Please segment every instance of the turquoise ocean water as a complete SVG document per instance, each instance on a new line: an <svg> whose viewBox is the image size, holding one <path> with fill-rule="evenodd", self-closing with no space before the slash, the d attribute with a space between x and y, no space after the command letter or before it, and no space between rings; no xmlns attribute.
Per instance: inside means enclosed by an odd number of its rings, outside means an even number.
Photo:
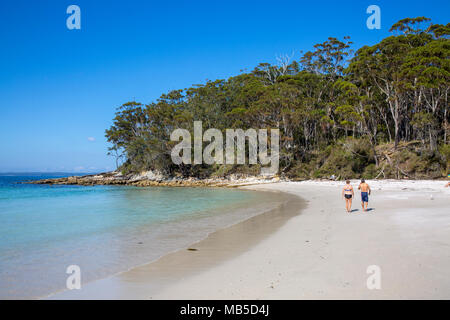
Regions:
<svg viewBox="0 0 450 320"><path fill-rule="evenodd" d="M205 237L208 233L254 215L274 202L266 193L232 189L214 188L184 188L152 187L146 188L115 186L57 186L21 184L22 181L46 178L50 176L0 175L0 299L29 298L43 297L65 289L67 276L66 270L69 265L78 265L81 270L82 283L106 277L156 259L167 253L184 247Z"/></svg>

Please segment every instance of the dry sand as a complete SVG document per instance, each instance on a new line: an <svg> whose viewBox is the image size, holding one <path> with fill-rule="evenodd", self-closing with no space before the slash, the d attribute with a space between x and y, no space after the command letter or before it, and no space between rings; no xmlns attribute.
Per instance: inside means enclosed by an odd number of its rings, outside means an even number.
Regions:
<svg viewBox="0 0 450 320"><path fill-rule="evenodd" d="M304 201L293 199L283 207L212 234L206 239L192 246L198 251L183 250L166 256L155 262L106 279L87 284L80 290L69 291L50 297L56 299L89 299L93 298L136 299L450 299L450 188L444 188L444 181L367 181L373 190L369 205L370 211L362 212L357 191L353 207L358 210L350 214L346 213L341 195L342 182L284 182L243 187L258 190L281 191L301 197ZM368 277L367 268L372 265L379 266L381 273L381 289L368 290L366 283ZM353 185L357 187L357 181L352 181Z"/></svg>

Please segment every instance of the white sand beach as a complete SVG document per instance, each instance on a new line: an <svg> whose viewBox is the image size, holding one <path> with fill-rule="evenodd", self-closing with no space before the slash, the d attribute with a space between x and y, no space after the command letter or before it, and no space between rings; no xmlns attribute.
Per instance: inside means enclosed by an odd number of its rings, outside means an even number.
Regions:
<svg viewBox="0 0 450 320"><path fill-rule="evenodd" d="M362 213L359 193L356 189L359 182L353 179L352 183L355 188L354 212L347 214L341 195L342 182L325 181L285 182L247 186L242 188L287 192L305 199L275 213L282 216L289 210L301 211L298 215L282 221L276 219L276 215L245 222L217 232L201 242L192 246L198 251L181 250L164 257L153 263L139 267L115 276L85 285L81 290L73 290L49 297L53 299L85 299L98 298L141 299L450 299L450 188L444 188L445 181L397 181L393 180L367 181L372 189L369 205L370 211ZM381 273L381 289L368 290L366 283L368 277L367 268L372 265L379 266ZM263 226L272 224L277 226L272 231Z"/></svg>

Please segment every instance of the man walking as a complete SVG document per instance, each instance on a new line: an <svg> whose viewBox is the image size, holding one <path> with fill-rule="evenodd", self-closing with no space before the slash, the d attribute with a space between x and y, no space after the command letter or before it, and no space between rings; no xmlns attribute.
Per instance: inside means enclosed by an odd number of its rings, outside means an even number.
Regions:
<svg viewBox="0 0 450 320"><path fill-rule="evenodd" d="M359 186L358 187L359 190L361 190L361 198L362 210L367 212L368 200L369 202L368 197L370 195L371 191L370 187L369 186L365 181L364 179L361 179L361 182Z"/></svg>

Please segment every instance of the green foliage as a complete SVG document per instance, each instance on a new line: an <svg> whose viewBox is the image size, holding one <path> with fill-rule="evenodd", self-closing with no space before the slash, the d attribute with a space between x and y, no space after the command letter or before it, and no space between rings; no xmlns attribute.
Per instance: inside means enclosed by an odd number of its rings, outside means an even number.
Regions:
<svg viewBox="0 0 450 320"><path fill-rule="evenodd" d="M445 163L446 171L445 169L444 176L445 176L450 173L450 145L448 144L442 144L439 149L439 151L443 158L443 160Z"/></svg>
<svg viewBox="0 0 450 320"><path fill-rule="evenodd" d="M363 173L362 172L362 177L365 179L373 179L377 177L379 173L379 170L373 162L365 167Z"/></svg>
<svg viewBox="0 0 450 320"><path fill-rule="evenodd" d="M401 176L422 177L435 177L448 170L449 156L449 142L445 132L449 126L448 98L450 77L450 25L433 25L427 17L402 19L391 27L394 34L371 46L364 46L354 53L348 36L341 41L334 37L314 46L314 50L304 53L298 61L290 61L288 56L278 58L278 64L261 63L252 72L240 74L225 80L210 81L182 90L174 90L162 95L158 100L146 105L133 101L119 107L112 125L105 133L110 145L109 154L115 156L122 172L130 173L153 169L172 175L204 177L237 174L258 174L260 167L256 165L176 165L171 162L170 152L175 143L170 141L170 134L177 128L188 129L193 135L193 121L202 121L204 129L217 128L224 133L227 128L280 128L280 173L295 179L327 178L333 175L341 179L353 177L397 177ZM403 143L415 142L400 149Z"/></svg>

